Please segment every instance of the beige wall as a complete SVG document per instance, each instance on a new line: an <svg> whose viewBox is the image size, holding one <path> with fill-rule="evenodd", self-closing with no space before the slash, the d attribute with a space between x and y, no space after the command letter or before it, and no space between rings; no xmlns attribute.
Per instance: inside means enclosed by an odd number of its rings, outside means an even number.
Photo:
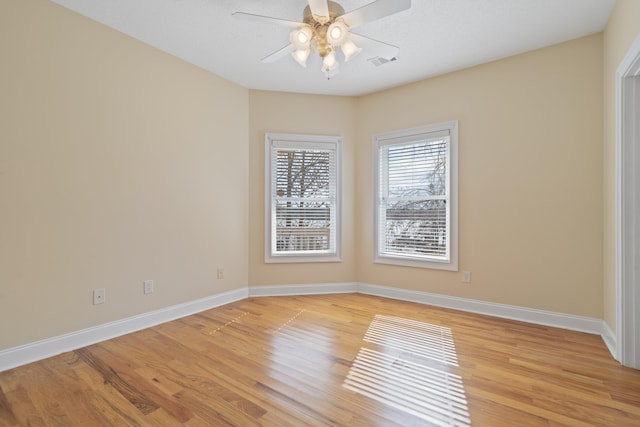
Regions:
<svg viewBox="0 0 640 427"><path fill-rule="evenodd" d="M0 1L0 279L0 350L230 290L246 287L248 280L248 91L45 0ZM92 289L106 287L106 305L92 306ZM155 294L143 297L142 281L155 279ZM225 267L225 279L216 280L216 267Z"/></svg>
<svg viewBox="0 0 640 427"><path fill-rule="evenodd" d="M368 96L358 99L357 192L356 196L358 280L363 282L600 318L602 313L602 38L599 34ZM371 138L376 133L440 122L459 119L459 268L472 272L472 284L461 284L461 273L372 264L372 201Z"/></svg>
<svg viewBox="0 0 640 427"><path fill-rule="evenodd" d="M356 280L355 271L354 236L355 209L354 205L355 181L354 171L356 154L355 131L355 99L347 97L320 96L260 91L250 91L250 171L249 175L250 187L250 251L249 284L253 286L274 285L352 282ZM342 263L295 263L289 264L275 263L265 264L264 259L264 227L265 133L282 133L321 135L337 135L342 137L342 187Z"/></svg>
<svg viewBox="0 0 640 427"><path fill-rule="evenodd" d="M616 131L615 125L616 121L615 74L620 63L628 51L636 37L640 36L640 1L634 0L618 0L604 34L604 142L603 159L604 179L603 183L604 195L604 319L612 330L616 330L616 322L615 245L616 212L615 207L615 199L616 161L615 157Z"/></svg>
<svg viewBox="0 0 640 427"><path fill-rule="evenodd" d="M603 175L602 148L603 122L603 36L596 35L364 97L353 98L250 91L212 75L45 0L0 2L0 335L0 350L219 293L248 286L330 283L357 281L600 318L603 314L602 291L603 270L612 262L603 251L603 213L610 227L608 203L611 172ZM372 264L372 206L371 137L376 133L455 119L460 121L460 270L472 271L472 284L462 285L460 273ZM265 132L342 135L342 263L264 264L264 136ZM605 37L605 75L621 57L639 20L628 22L627 13L638 18L637 3L620 1ZM107 304L92 306L92 289L107 288ZM155 279L156 293L142 296L142 280ZM611 138L605 149L604 171L611 170ZM223 281L215 278L218 266L226 269Z"/></svg>
<svg viewBox="0 0 640 427"><path fill-rule="evenodd" d="M355 281L595 317L602 317L602 35L596 35L455 73L353 100L346 98L301 95L254 91L250 92L250 286ZM460 270L471 270L474 283L464 286L458 273L372 264L372 203L371 138L375 133L455 119L460 121ZM265 132L336 134L344 136L344 262L336 264L264 264L264 136Z"/></svg>

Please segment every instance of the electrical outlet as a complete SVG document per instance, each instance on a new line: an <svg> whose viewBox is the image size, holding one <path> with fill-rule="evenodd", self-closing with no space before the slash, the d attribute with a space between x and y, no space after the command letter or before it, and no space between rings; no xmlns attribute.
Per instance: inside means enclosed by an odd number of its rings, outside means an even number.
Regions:
<svg viewBox="0 0 640 427"><path fill-rule="evenodd" d="M99 289L94 289L93 294L93 304L96 305L105 303L106 297L106 291L103 287Z"/></svg>
<svg viewBox="0 0 640 427"><path fill-rule="evenodd" d="M218 268L217 271L217 279L224 279L224 268Z"/></svg>
<svg viewBox="0 0 640 427"><path fill-rule="evenodd" d="M462 274L462 282L465 283L470 283L471 281L471 272L469 271L463 271Z"/></svg>
<svg viewBox="0 0 640 427"><path fill-rule="evenodd" d="M145 295L148 294L152 294L154 291L154 281L152 280L145 280L144 283L144 287L143 291Z"/></svg>

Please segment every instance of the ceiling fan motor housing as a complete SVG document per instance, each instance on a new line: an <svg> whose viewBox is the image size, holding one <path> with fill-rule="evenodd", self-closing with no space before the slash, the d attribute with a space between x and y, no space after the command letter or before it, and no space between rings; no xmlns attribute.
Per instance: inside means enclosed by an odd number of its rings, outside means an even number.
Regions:
<svg viewBox="0 0 640 427"><path fill-rule="evenodd" d="M340 16L344 15L345 12L342 6L332 1L328 1L329 17L318 16L314 16L309 6L306 6L303 12L303 23L313 28L313 45L320 57L325 58L332 50L327 41L327 32L330 25Z"/></svg>
<svg viewBox="0 0 640 427"><path fill-rule="evenodd" d="M326 2L328 5L329 17L324 17L316 16L314 17L311 11L310 6L306 6L303 12L303 22L308 25L315 26L318 24L322 25L327 24L334 22L336 18L340 16L345 14L343 7L336 3L331 1Z"/></svg>

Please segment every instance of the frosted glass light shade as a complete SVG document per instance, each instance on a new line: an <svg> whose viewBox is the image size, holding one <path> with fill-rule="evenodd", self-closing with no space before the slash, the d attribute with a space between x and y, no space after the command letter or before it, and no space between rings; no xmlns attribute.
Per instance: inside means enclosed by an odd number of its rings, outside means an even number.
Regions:
<svg viewBox="0 0 640 427"><path fill-rule="evenodd" d="M290 33L290 41L297 49L301 50L308 49L312 38L312 29L308 26L304 26L295 30Z"/></svg>
<svg viewBox="0 0 640 427"><path fill-rule="evenodd" d="M361 52L362 48L361 48L356 45L349 39L342 44L341 49L347 63L350 59L351 59L356 56Z"/></svg>
<svg viewBox="0 0 640 427"><path fill-rule="evenodd" d="M349 33L347 27L342 21L337 21L329 26L327 33L327 40L331 45L335 46L339 46L343 44L348 38Z"/></svg>
<svg viewBox="0 0 640 427"><path fill-rule="evenodd" d="M326 72L334 70L338 65L335 55L336 54L332 51L323 58L323 62L322 71Z"/></svg>
<svg viewBox="0 0 640 427"><path fill-rule="evenodd" d="M298 49L291 54L297 63L303 67L306 67L306 62L308 57L310 53L310 49Z"/></svg>

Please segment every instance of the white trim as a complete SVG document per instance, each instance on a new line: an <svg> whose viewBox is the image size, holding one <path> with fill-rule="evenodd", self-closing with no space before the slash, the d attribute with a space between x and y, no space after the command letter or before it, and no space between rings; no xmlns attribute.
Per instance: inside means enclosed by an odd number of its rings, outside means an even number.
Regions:
<svg viewBox="0 0 640 427"><path fill-rule="evenodd" d="M372 139L373 164L372 169L373 174L374 228L373 262L377 263L453 271L458 271L458 120L447 121L409 129L399 130L374 135ZM447 188L449 215L447 219L448 241L447 256L442 259L435 257L404 256L381 253L380 226L380 193L381 176L380 171L380 149L391 145L412 142L420 139L449 136L448 154L447 158L448 182Z"/></svg>
<svg viewBox="0 0 640 427"><path fill-rule="evenodd" d="M281 296L338 293L359 293L447 308L538 324L600 335L603 333L603 321L599 319L508 305L436 294L361 283L338 283L334 284L298 285L266 286L255 286L249 287L249 296Z"/></svg>
<svg viewBox="0 0 640 427"><path fill-rule="evenodd" d="M264 228L264 263L295 263L318 262L341 262L341 230L342 218L341 207L342 203L341 196L342 163L342 140L341 136L270 133L265 133L265 173ZM296 149L319 149L331 151L335 151L335 214L335 222L332 226L335 234L334 242L335 248L324 253L297 253L281 254L275 253L272 239L274 231L272 221L275 214L272 204L273 198L272 188L274 176L273 178L272 152L275 144L279 148L286 147Z"/></svg>
<svg viewBox="0 0 640 427"><path fill-rule="evenodd" d="M637 237L640 230L640 152L640 122L637 117L640 112L640 34L635 40L616 71L616 288L616 358L625 366L640 368L640 326L636 317L640 317L640 289L638 289L639 275L637 261L640 254L640 243Z"/></svg>
<svg viewBox="0 0 640 427"><path fill-rule="evenodd" d="M595 334L601 334L602 328L602 320L593 318L509 305L423 292L366 284L359 284L360 293L419 303L423 304L475 313L536 324Z"/></svg>
<svg viewBox="0 0 640 427"><path fill-rule="evenodd" d="M0 372L103 341L226 304L250 297L283 296L352 293L359 293L453 309L520 321L601 335L611 352L616 347L615 335L607 325L599 319L468 299L443 295L354 282L340 283L260 286L253 286L227 292L86 329L17 347L0 351Z"/></svg>
<svg viewBox="0 0 640 427"><path fill-rule="evenodd" d="M607 323L603 321L602 324L602 328L601 335L605 344L610 352L614 359L619 360L619 357L617 353L617 340L616 335L611 329Z"/></svg>
<svg viewBox="0 0 640 427"><path fill-rule="evenodd" d="M230 291L146 313L43 340L21 346L0 351L0 372L46 358L140 330L226 304L247 298L248 294L247 287L236 290Z"/></svg>
<svg viewBox="0 0 640 427"><path fill-rule="evenodd" d="M312 295L323 294L357 293L359 288L357 283L329 283L327 284L314 284L292 285L258 286L253 286L249 287L249 297L278 296Z"/></svg>

